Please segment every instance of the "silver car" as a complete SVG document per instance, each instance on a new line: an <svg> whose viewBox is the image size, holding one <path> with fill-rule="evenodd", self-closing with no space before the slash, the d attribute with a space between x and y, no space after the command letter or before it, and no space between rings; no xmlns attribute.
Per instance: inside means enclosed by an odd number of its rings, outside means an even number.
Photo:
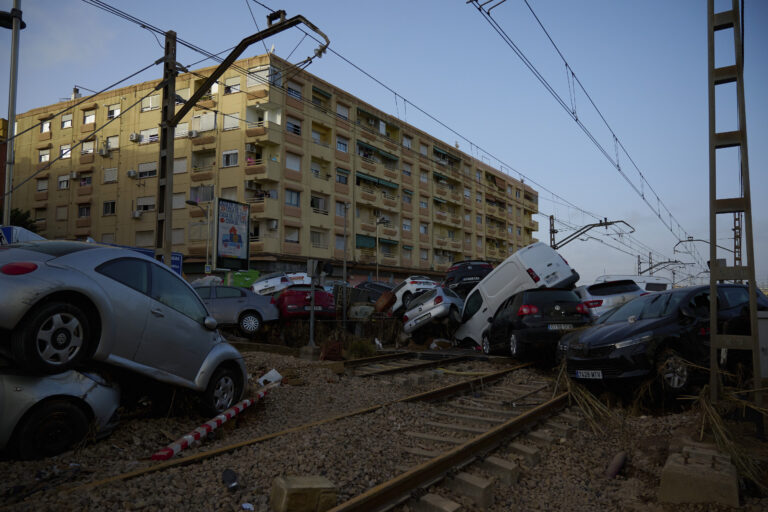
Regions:
<svg viewBox="0 0 768 512"><path fill-rule="evenodd" d="M242 335L246 337L251 337L260 329L263 323L278 320L279 312L270 296L259 295L247 289L230 286L193 286L219 325L232 325L237 326Z"/></svg>
<svg viewBox="0 0 768 512"><path fill-rule="evenodd" d="M94 373L79 372L72 370L48 376L36 376L9 369L0 370L0 427L0 448L23 459L33 459L56 455L84 440L93 424L97 438L107 435L116 422L116 412L120 404L120 389Z"/></svg>
<svg viewBox="0 0 768 512"><path fill-rule="evenodd" d="M51 373L71 368L89 359L106 362L167 383L200 392L203 411L217 413L226 409L241 398L248 377L241 354L224 340L216 329L216 320L211 317L194 289L177 274L153 259L133 250L88 243L65 241L38 241L5 246L0 251L0 348L7 351L18 366L31 372Z"/></svg>
<svg viewBox="0 0 768 512"><path fill-rule="evenodd" d="M633 299L638 296L644 295L649 292L642 290L633 280L619 280L615 281L603 282L577 287L574 291L589 310L592 317L596 318L604 313Z"/></svg>
<svg viewBox="0 0 768 512"><path fill-rule="evenodd" d="M450 289L439 286L425 292L413 299L410 303L410 308L403 317L404 326L403 331L408 334L436 320L447 320L453 324L458 325L460 321L460 313L465 302L454 292Z"/></svg>

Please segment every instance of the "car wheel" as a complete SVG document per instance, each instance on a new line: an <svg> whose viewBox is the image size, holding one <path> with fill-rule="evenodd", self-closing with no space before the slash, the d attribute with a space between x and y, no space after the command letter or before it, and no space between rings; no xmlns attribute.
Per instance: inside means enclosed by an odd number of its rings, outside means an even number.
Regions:
<svg viewBox="0 0 768 512"><path fill-rule="evenodd" d="M74 403L61 399L53 399L38 404L28 413L16 427L15 436L15 448L22 459L36 459L53 456L62 453L83 440L89 431L89 420L83 409Z"/></svg>
<svg viewBox="0 0 768 512"><path fill-rule="evenodd" d="M261 326L262 321L260 316L258 313L251 311L247 311L240 316L239 323L239 331L246 337L251 337L258 331Z"/></svg>
<svg viewBox="0 0 768 512"><path fill-rule="evenodd" d="M214 416L219 414L232 406L241 395L242 391L241 377L237 371L229 367L221 366L213 374L209 382L206 390L201 397L201 409L204 414L208 416Z"/></svg>
<svg viewBox="0 0 768 512"><path fill-rule="evenodd" d="M509 350L512 357L518 358L522 357L523 352L523 348L518 338L514 332L509 335Z"/></svg>
<svg viewBox="0 0 768 512"><path fill-rule="evenodd" d="M668 350L663 353L660 359L661 364L658 366L659 370L659 377L661 378L663 385L674 393L679 393L686 390L690 382L690 373L688 363L673 350Z"/></svg>
<svg viewBox="0 0 768 512"><path fill-rule="evenodd" d="M490 355L491 351L490 343L487 334L484 334L482 338L482 349L484 354L489 355Z"/></svg>
<svg viewBox="0 0 768 512"><path fill-rule="evenodd" d="M76 304L55 301L46 303L33 310L31 314L23 320L21 326L12 334L11 350L16 362L25 369L52 372L60 371L70 368L87 357L91 348L90 324L86 315Z"/></svg>
<svg viewBox="0 0 768 512"><path fill-rule="evenodd" d="M403 301L402 299L404 309L407 310L409 305L413 298L413 296L410 292L406 292L403 296Z"/></svg>

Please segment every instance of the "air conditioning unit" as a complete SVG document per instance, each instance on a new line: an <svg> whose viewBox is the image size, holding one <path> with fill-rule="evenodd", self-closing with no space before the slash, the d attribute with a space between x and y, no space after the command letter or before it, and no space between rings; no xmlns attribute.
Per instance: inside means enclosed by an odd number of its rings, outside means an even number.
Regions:
<svg viewBox="0 0 768 512"><path fill-rule="evenodd" d="M106 148L103 148L99 149L99 155L103 157L109 156L110 153L108 148L104 147Z"/></svg>
<svg viewBox="0 0 768 512"><path fill-rule="evenodd" d="M129 141L134 142L140 142L141 140L141 134L137 133L130 133L129 137Z"/></svg>
<svg viewBox="0 0 768 512"><path fill-rule="evenodd" d="M195 138L199 136L199 132L196 130L189 130L188 133L188 138Z"/></svg>
<svg viewBox="0 0 768 512"><path fill-rule="evenodd" d="M138 176L138 174L136 170L135 170L132 169L127 171L127 176L132 179L136 179Z"/></svg>
<svg viewBox="0 0 768 512"><path fill-rule="evenodd" d="M143 212L141 211L143 210L135 210L133 211L132 211L131 215L133 219L137 219L141 218Z"/></svg>
<svg viewBox="0 0 768 512"><path fill-rule="evenodd" d="M273 231L278 229L278 220L274 219L272 219L267 222L268 229Z"/></svg>
<svg viewBox="0 0 768 512"><path fill-rule="evenodd" d="M258 147L256 144L250 143L246 143L245 146L245 151L248 152L254 153L258 153Z"/></svg>
<svg viewBox="0 0 768 512"><path fill-rule="evenodd" d="M246 181L245 182L245 188L248 190L260 190L260 185L254 180L248 180Z"/></svg>

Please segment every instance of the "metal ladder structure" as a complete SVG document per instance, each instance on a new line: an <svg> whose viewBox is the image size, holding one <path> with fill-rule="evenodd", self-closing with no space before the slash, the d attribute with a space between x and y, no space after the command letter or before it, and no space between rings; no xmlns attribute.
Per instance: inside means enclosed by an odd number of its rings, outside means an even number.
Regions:
<svg viewBox="0 0 768 512"><path fill-rule="evenodd" d="M722 393L719 375L718 349L745 350L752 351L754 395L754 400L758 405L762 405L760 351L757 329L757 313L755 268L749 171L743 71L742 23L738 0L733 0L730 10L715 13L715 0L708 0L707 6L708 34L708 85L709 107L709 168L710 280L710 297L717 297L717 283L723 281L748 282L749 294L750 335L725 334L718 331L717 320L717 300L710 300L710 378L711 398L714 404ZM744 221L743 237L739 236L739 250L743 240L745 247L746 264L736 260L731 267L717 259L717 216L722 214L737 215L740 229L742 213ZM740 195L732 198L717 198L717 149L738 147L740 152ZM735 131L716 132L716 86L730 83L736 83L738 127ZM715 68L715 32L729 30L732 34L735 64ZM742 255L740 250L737 258L742 261Z"/></svg>

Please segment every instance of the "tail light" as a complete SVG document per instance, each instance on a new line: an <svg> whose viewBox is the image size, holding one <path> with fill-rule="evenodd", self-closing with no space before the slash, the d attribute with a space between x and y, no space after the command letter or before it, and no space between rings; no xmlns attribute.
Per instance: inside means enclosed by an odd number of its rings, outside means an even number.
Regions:
<svg viewBox="0 0 768 512"><path fill-rule="evenodd" d="M480 267L483 268L493 269L493 266L491 264L485 263L486 264L481 264Z"/></svg>
<svg viewBox="0 0 768 512"><path fill-rule="evenodd" d="M409 320L407 315L403 315L403 323L407 323L408 319Z"/></svg>
<svg viewBox="0 0 768 512"><path fill-rule="evenodd" d="M528 275L532 278L535 283L538 283L540 280L539 276L536 273L532 268L528 268L527 271Z"/></svg>
<svg viewBox="0 0 768 512"><path fill-rule="evenodd" d="M699 335L702 336L708 336L710 331L710 329L705 327L701 327L699 331Z"/></svg>
<svg viewBox="0 0 768 512"><path fill-rule="evenodd" d="M418 281L410 281L409 284L413 285L418 284Z"/></svg>
<svg viewBox="0 0 768 512"><path fill-rule="evenodd" d="M448 272L452 272L458 269L458 266L454 265L455 266L451 266L447 271Z"/></svg>
<svg viewBox="0 0 768 512"><path fill-rule="evenodd" d="M649 294L651 292L644 292L643 294L642 292L640 296L644 296Z"/></svg>
<svg viewBox="0 0 768 512"><path fill-rule="evenodd" d="M528 305L524 304L520 306L520 307L517 314L519 316L523 316L531 314L535 314L539 313L539 310L537 306L533 305Z"/></svg>
<svg viewBox="0 0 768 512"><path fill-rule="evenodd" d="M442 303L443 301L443 297L439 295L434 299L433 304L436 306Z"/></svg>
<svg viewBox="0 0 768 512"><path fill-rule="evenodd" d="M0 272L7 275L21 275L26 274L32 272L38 268L37 264L29 262L16 262L12 263L9 263L1 267L0 268Z"/></svg>
<svg viewBox="0 0 768 512"><path fill-rule="evenodd" d="M588 300L590 301L586 301L582 304L588 308L596 308L601 306L603 302L603 300Z"/></svg>
<svg viewBox="0 0 768 512"><path fill-rule="evenodd" d="M594 300L596 301L591 301L584 303L579 303L576 308L578 313L585 315L589 315L590 313L589 308L599 306L602 302L602 300ZM597 305L593 306L590 305L590 303L598 303Z"/></svg>

